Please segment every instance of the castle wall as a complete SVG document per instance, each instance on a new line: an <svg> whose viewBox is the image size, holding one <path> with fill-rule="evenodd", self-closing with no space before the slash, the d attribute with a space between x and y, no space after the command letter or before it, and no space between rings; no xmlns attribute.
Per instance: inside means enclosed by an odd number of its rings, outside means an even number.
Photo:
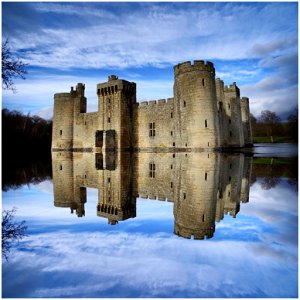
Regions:
<svg viewBox="0 0 300 300"><path fill-rule="evenodd" d="M175 142L177 147L207 148L211 149L219 147L219 132L218 113L216 96L215 75L215 71L212 63L201 61L194 61L193 66L190 61L174 66L174 73L175 77L174 84L174 111L175 133Z"/></svg>
<svg viewBox="0 0 300 300"><path fill-rule="evenodd" d="M173 109L174 102L172 98L167 100L161 99L157 101L142 102L136 107L136 111L137 118L135 122L136 134L138 137L137 148L139 148L150 151L151 149L158 148L172 148L176 147L173 144L175 135L175 131L173 119L174 110Z"/></svg>
<svg viewBox="0 0 300 300"><path fill-rule="evenodd" d="M138 153L137 158L137 164L136 179L138 195L143 198L148 199L156 199L160 200L165 201L165 200L173 202L174 200L174 191L175 185L174 180L175 164L175 160L172 153Z"/></svg>

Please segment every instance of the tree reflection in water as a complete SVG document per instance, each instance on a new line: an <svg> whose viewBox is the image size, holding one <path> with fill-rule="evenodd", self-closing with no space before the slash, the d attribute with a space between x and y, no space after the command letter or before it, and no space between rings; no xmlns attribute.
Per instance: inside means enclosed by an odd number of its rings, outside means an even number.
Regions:
<svg viewBox="0 0 300 300"><path fill-rule="evenodd" d="M15 207L11 210L4 210L2 213L2 256L7 260L10 253L11 247L17 242L27 235L25 233L27 229L27 226L25 225L25 221L17 222L14 219L15 214L17 209Z"/></svg>

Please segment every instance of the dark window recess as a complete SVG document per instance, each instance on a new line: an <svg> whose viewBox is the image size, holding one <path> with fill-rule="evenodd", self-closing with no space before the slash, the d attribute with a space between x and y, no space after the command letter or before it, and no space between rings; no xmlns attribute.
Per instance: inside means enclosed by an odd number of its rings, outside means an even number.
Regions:
<svg viewBox="0 0 300 300"><path fill-rule="evenodd" d="M173 165L171 164L170 168L173 169Z"/></svg>
<svg viewBox="0 0 300 300"><path fill-rule="evenodd" d="M173 113L171 111L171 118L173 118Z"/></svg>
<svg viewBox="0 0 300 300"><path fill-rule="evenodd" d="M186 101L184 101L183 104L184 107L186 107Z"/></svg>
<svg viewBox="0 0 300 300"><path fill-rule="evenodd" d="M186 199L186 193L184 193L183 196L184 199Z"/></svg>
<svg viewBox="0 0 300 300"><path fill-rule="evenodd" d="M203 77L202 82L202 86L205 86L205 79Z"/></svg>
<svg viewBox="0 0 300 300"><path fill-rule="evenodd" d="M202 222L206 221L205 220L205 215L203 213L202 218Z"/></svg>
<svg viewBox="0 0 300 300"><path fill-rule="evenodd" d="M171 131L171 136L173 136L173 131Z"/></svg>
<svg viewBox="0 0 300 300"><path fill-rule="evenodd" d="M62 165L60 165L60 170L62 170Z"/></svg>
<svg viewBox="0 0 300 300"><path fill-rule="evenodd" d="M173 144L173 147L175 147L175 141Z"/></svg>
<svg viewBox="0 0 300 300"><path fill-rule="evenodd" d="M154 137L155 135L155 122L151 122L153 123L149 123L149 135L150 137Z"/></svg>
<svg viewBox="0 0 300 300"><path fill-rule="evenodd" d="M150 163L149 166L149 177L151 178L155 178L155 164L154 163Z"/></svg>
<svg viewBox="0 0 300 300"><path fill-rule="evenodd" d="M229 124L231 124L231 119L229 119Z"/></svg>
<svg viewBox="0 0 300 300"><path fill-rule="evenodd" d="M108 177L108 183L110 183L111 179L110 181L110 177Z"/></svg>
<svg viewBox="0 0 300 300"><path fill-rule="evenodd" d="M62 135L62 130L60 130L60 135Z"/></svg>
<svg viewBox="0 0 300 300"><path fill-rule="evenodd" d="M108 123L110 123L110 117L108 117Z"/></svg>
<svg viewBox="0 0 300 300"><path fill-rule="evenodd" d="M230 109L230 104L228 104L228 109Z"/></svg>
<svg viewBox="0 0 300 300"><path fill-rule="evenodd" d="M111 100L109 98L108 101L109 105L111 102Z"/></svg>
<svg viewBox="0 0 300 300"><path fill-rule="evenodd" d="M229 176L229 182L231 182L231 176Z"/></svg>
<svg viewBox="0 0 300 300"><path fill-rule="evenodd" d="M173 183L172 181L170 185L171 187L172 189L173 187Z"/></svg>
<svg viewBox="0 0 300 300"><path fill-rule="evenodd" d="M231 138L232 136L232 131L229 132L230 136Z"/></svg>
<svg viewBox="0 0 300 300"><path fill-rule="evenodd" d="M205 128L207 128L207 120L205 120Z"/></svg>
<svg viewBox="0 0 300 300"><path fill-rule="evenodd" d="M207 173L205 173L205 180L207 180Z"/></svg>

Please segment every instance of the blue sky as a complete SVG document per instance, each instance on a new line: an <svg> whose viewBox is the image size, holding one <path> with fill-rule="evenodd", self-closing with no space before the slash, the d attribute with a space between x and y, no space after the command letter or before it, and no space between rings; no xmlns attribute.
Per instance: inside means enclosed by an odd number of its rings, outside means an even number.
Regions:
<svg viewBox="0 0 300 300"><path fill-rule="evenodd" d="M267 109L274 111L284 118L298 105L298 3L272 2L257 3L235 2L202 3L198 2L184 3L177 2L161 3L139 3L63 2L2 2L2 38L9 38L13 53L29 64L27 80L16 80L17 94L4 90L2 106L48 118L52 116L54 93L67 91L78 82L86 83L86 95L88 99L88 111L95 111L97 106L96 84L106 81L108 75L115 74L124 79L137 82L137 95L138 101L173 97L173 65L188 60L200 59L209 60L215 63L217 76L222 78L227 85L236 80L241 90L241 94L250 98L250 108L253 114L258 116L262 110Z"/></svg>
<svg viewBox="0 0 300 300"><path fill-rule="evenodd" d="M2 287L5 297L132 297L215 297L222 298L269 297L282 298L297 297L298 275L298 249L297 245L298 209L297 193L283 179L274 189L263 190L258 181L250 188L249 203L241 204L240 212L235 219L227 215L217 224L214 238L202 241L192 240L177 237L173 233L174 220L172 203L151 200L137 199L137 217L121 222L115 226L108 225L107 220L96 216L97 193L95 189L88 189L88 197L86 205L86 215L83 219L71 214L69 209L54 207L53 200L53 186L51 181L46 181L36 185L24 186L20 189L3 193L3 209L10 209L17 205L17 219L27 221L29 235L13 250L8 262L3 261L2 272Z"/></svg>

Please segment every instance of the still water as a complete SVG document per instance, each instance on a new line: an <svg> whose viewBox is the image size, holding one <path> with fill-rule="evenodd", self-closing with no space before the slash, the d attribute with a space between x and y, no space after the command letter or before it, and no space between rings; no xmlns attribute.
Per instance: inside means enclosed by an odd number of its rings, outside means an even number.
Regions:
<svg viewBox="0 0 300 300"><path fill-rule="evenodd" d="M18 243L13 244L8 259L2 261L2 297L71 297L75 298L108 297L179 297L208 298L277 297L298 297L298 229L297 162L290 150L280 157L273 147L274 156L269 150L260 148L255 155L215 153L105 153L78 153L54 152L52 156L52 177L43 176L43 180L35 180L34 184L6 186L2 194L3 211L17 207L15 221L25 220L28 227L25 237ZM261 154L264 150L268 153L267 157Z"/></svg>

